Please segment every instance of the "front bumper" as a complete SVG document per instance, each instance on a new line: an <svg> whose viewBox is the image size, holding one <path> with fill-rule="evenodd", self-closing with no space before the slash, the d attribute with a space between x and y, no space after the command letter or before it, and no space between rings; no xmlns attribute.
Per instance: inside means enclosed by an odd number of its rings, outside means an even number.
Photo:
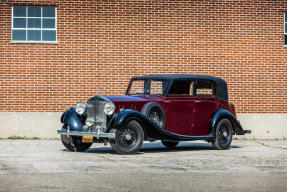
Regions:
<svg viewBox="0 0 287 192"><path fill-rule="evenodd" d="M96 132L90 132L76 131L62 130L58 130L57 133L59 134L66 135L70 136L68 135L79 136L91 136L95 137L99 139L100 138L104 138L115 139L115 133L107 133L98 131Z"/></svg>

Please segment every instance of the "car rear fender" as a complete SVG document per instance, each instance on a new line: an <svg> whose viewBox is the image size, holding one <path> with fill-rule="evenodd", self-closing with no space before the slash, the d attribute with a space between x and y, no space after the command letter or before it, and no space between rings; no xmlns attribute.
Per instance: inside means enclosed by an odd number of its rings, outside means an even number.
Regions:
<svg viewBox="0 0 287 192"><path fill-rule="evenodd" d="M225 118L229 119L231 121L233 128L234 134L240 135L244 135L244 131L238 120L236 118L232 113L226 110L222 109L221 109L217 111L213 116L210 123L210 135L215 135L215 131L217 123L222 119Z"/></svg>
<svg viewBox="0 0 287 192"><path fill-rule="evenodd" d="M61 122L65 124L69 125L70 130L73 131L83 131L83 126L81 122L78 118L77 114L75 110L75 108L71 107L70 108L70 109L64 112L61 117Z"/></svg>

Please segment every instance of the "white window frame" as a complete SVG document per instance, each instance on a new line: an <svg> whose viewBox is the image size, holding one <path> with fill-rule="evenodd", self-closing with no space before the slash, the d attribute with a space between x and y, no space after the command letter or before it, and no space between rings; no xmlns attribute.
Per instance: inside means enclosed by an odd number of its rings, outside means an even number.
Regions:
<svg viewBox="0 0 287 192"><path fill-rule="evenodd" d="M46 7L44 6L38 6L41 7L41 16L39 17L29 17L28 14L28 7L34 7L32 6L22 6L26 8L26 16L24 17L20 17L18 16L14 17L13 13L14 7L15 6L12 6L11 21L11 43L33 43L54 44L58 44L57 37L57 7L55 6L48 6L50 7L54 7L55 9L55 17L43 17L43 7ZM42 32L44 31L48 31L51 30L56 31L56 40L54 41L43 41L42 38ZM41 31L41 40L39 41L32 41L28 40L28 30L37 30ZM26 32L26 40L13 40L13 30L25 30ZM28 28L28 18L41 19L41 28ZM25 19L26 23L26 28L14 28L13 24L14 18L19 18ZM55 28L42 28L43 20L44 19L55 19ZM19 6L21 6L20 4Z"/></svg>

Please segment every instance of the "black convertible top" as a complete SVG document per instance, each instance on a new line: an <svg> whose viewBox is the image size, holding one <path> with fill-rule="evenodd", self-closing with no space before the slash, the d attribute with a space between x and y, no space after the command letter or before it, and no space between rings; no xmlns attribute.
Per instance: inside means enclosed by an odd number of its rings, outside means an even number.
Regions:
<svg viewBox="0 0 287 192"><path fill-rule="evenodd" d="M134 77L130 80L146 80L150 79L155 80L182 80L186 79L191 80L208 80L212 81L216 83L216 96L228 101L228 94L226 81L218 77L212 76L203 75L187 74L161 74L159 75L140 76Z"/></svg>

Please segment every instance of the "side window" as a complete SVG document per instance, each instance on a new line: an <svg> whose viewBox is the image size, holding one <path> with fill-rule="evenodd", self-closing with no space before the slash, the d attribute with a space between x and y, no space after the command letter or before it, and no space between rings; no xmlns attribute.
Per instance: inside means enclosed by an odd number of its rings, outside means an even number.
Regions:
<svg viewBox="0 0 287 192"><path fill-rule="evenodd" d="M158 81L152 80L150 84L150 94L157 95L162 95L163 93L163 81Z"/></svg>
<svg viewBox="0 0 287 192"><path fill-rule="evenodd" d="M214 95L215 91L215 83L211 81L205 80L199 80L197 81L196 90L196 95Z"/></svg>
<svg viewBox="0 0 287 192"><path fill-rule="evenodd" d="M193 90L194 82L191 80L175 80L173 83L168 95L169 96L175 96L179 95L184 96L192 96L193 94Z"/></svg>

